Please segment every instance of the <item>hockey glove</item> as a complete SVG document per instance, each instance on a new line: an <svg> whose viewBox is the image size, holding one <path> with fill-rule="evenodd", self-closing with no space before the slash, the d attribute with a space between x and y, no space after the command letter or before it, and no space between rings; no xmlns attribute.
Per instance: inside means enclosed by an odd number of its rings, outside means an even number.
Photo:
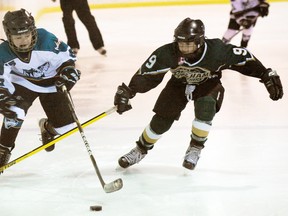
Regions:
<svg viewBox="0 0 288 216"><path fill-rule="evenodd" d="M255 25L256 20L257 18L255 17L251 17L253 18L243 18L239 20L237 20L238 24L242 26L243 26L244 29L248 29L252 26Z"/></svg>
<svg viewBox="0 0 288 216"><path fill-rule="evenodd" d="M17 101L17 99L12 96L10 92L6 89L2 88L0 88L0 113L2 114L7 118L13 119L17 117L17 114L13 111L9 109L10 107L11 106L16 105Z"/></svg>
<svg viewBox="0 0 288 216"><path fill-rule="evenodd" d="M274 72L271 68L268 68L266 72L262 75L261 80L261 82L263 82L266 88L270 95L270 98L273 100L277 100L282 98L283 96L283 89L280 78L277 74L275 70Z"/></svg>
<svg viewBox="0 0 288 216"><path fill-rule="evenodd" d="M114 105L118 106L117 107L117 112L120 114L131 109L132 109L132 105L131 107L129 99L133 97L136 94L133 94L131 89L123 83L122 84L121 86L118 86L117 91L114 98Z"/></svg>
<svg viewBox="0 0 288 216"><path fill-rule="evenodd" d="M69 92L80 78L81 74L81 72L73 67L66 67L59 73L59 77L56 81L55 83L57 90L57 91L62 92L62 87L64 84Z"/></svg>
<svg viewBox="0 0 288 216"><path fill-rule="evenodd" d="M265 2L261 2L263 3L260 3L259 8L259 13L261 17L263 17L268 16L269 12L269 5L270 7L269 3Z"/></svg>

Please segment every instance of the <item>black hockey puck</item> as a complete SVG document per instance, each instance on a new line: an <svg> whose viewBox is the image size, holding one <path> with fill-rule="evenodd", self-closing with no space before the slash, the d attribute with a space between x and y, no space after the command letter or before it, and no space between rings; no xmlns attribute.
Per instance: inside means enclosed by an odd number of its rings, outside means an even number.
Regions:
<svg viewBox="0 0 288 216"><path fill-rule="evenodd" d="M93 211L101 211L102 210L102 206L96 205L92 205L94 206L90 206L90 210Z"/></svg>

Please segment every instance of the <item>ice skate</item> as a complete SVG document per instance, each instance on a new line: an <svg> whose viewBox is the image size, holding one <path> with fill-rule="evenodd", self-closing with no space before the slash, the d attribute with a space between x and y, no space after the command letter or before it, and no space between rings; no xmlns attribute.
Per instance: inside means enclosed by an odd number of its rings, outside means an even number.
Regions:
<svg viewBox="0 0 288 216"><path fill-rule="evenodd" d="M75 56L77 56L77 55L79 51L79 49L77 48L72 48L72 50Z"/></svg>
<svg viewBox="0 0 288 216"><path fill-rule="evenodd" d="M186 168L191 170L195 169L195 168L200 157L201 149L194 146L189 146L186 152L182 166Z"/></svg>
<svg viewBox="0 0 288 216"><path fill-rule="evenodd" d="M135 164L135 163L139 163L147 154L147 150L145 150L137 146L134 148L128 153L122 156L118 161L119 165L123 168L127 168Z"/></svg>
<svg viewBox="0 0 288 216"><path fill-rule="evenodd" d="M11 156L11 152L9 148L0 144L0 167L1 167L7 164L8 163ZM3 171L1 172L0 173L0 174L4 172Z"/></svg>
<svg viewBox="0 0 288 216"><path fill-rule="evenodd" d="M98 54L105 55L106 55L107 52L105 48L104 47L100 47L100 48L96 50L100 53Z"/></svg>
<svg viewBox="0 0 288 216"><path fill-rule="evenodd" d="M39 125L41 132L41 138L42 138L41 140L43 144L44 145L50 142L54 139L55 135L54 135L48 131L47 130L45 127L46 121L47 123L47 118L43 118L39 120ZM52 145L46 148L44 149L48 152L53 151L55 147L55 145Z"/></svg>

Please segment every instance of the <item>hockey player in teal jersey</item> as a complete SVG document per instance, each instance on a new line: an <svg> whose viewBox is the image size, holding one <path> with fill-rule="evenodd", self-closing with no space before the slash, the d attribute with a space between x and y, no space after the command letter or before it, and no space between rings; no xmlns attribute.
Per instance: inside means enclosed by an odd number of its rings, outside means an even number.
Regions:
<svg viewBox="0 0 288 216"><path fill-rule="evenodd" d="M33 16L24 9L7 12L4 17L3 25L7 40L0 44L0 113L4 115L3 120L0 137L0 166L7 164L11 156L11 152L15 146L15 141L28 110L36 98L38 98L47 117L39 121L43 145L52 140L56 136L65 133L74 127L74 121L68 107L67 103L63 103L65 96L60 90L61 86L65 85L69 91L80 78L80 72L75 67L76 58L69 46L62 42L53 34L41 28L37 29L35 23ZM45 150L50 151L54 149L54 144Z"/></svg>
<svg viewBox="0 0 288 216"><path fill-rule="evenodd" d="M136 93L144 93L154 88L161 83L165 74L169 71L173 74L170 79L160 94L157 100L153 110L155 114L150 122L136 142L136 147L126 154L119 158L118 162L121 167L126 168L141 161L153 147L163 134L169 130L175 120L178 120L188 101L193 100L195 117L192 123L191 140L184 157L183 166L188 169L193 170L197 163L207 138L212 125L212 121L216 113L220 110L224 95L224 89L221 83L222 70L227 69L237 71L247 76L258 78L265 86L272 100L277 100L282 98L283 92L281 81L275 70L264 67L262 63L251 53L245 48L223 43L220 39L209 39L205 38L205 29L202 20L186 18L179 24L174 33L174 42L162 46L155 50L132 77L128 86L123 83L118 88L114 100L114 104L117 105L117 112L120 114L132 108L129 100L134 97Z"/></svg>

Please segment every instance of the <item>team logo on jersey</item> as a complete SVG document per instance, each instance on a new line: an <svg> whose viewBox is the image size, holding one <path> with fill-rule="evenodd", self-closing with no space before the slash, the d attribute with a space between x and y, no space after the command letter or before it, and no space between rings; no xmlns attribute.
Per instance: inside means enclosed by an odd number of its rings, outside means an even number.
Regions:
<svg viewBox="0 0 288 216"><path fill-rule="evenodd" d="M9 64L11 68L11 73L14 74L21 75L26 77L35 78L40 78L45 77L45 72L49 70L50 66L50 64L49 62L45 62L45 63L37 67L38 68L23 69L22 72L16 67L16 63L13 61L14 62L10 62Z"/></svg>
<svg viewBox="0 0 288 216"><path fill-rule="evenodd" d="M207 79L211 77L211 73L209 70L199 67L190 67L180 66L176 68L171 70L172 74L178 79L185 78L188 85L189 84L198 85L206 81Z"/></svg>
<svg viewBox="0 0 288 216"><path fill-rule="evenodd" d="M50 66L50 64L51 63L47 62L42 65L41 65L35 69L32 68L28 70L23 70L23 74L27 77L39 78L44 77L45 77L45 71L47 71Z"/></svg>

